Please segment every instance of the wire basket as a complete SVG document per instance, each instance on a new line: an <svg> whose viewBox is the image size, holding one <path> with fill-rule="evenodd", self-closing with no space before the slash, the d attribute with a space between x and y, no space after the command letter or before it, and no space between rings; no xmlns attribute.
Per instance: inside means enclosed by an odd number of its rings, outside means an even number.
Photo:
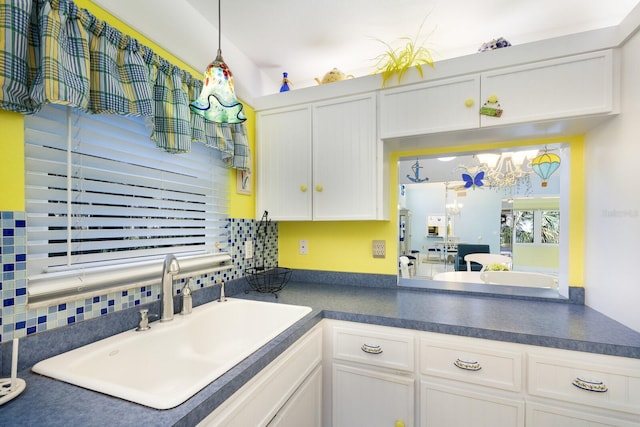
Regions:
<svg viewBox="0 0 640 427"><path fill-rule="evenodd" d="M249 268L245 270L245 277L251 288L245 292L254 291L262 293L272 293L277 297L277 292L283 289L290 279L292 271L291 269L280 267L263 268L260 267L256 268Z"/></svg>

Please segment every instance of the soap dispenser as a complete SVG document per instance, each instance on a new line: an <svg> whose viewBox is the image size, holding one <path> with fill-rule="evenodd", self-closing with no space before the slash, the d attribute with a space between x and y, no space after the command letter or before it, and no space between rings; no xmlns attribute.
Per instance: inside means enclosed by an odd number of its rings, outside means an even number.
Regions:
<svg viewBox="0 0 640 427"><path fill-rule="evenodd" d="M182 308L181 315L186 315L191 313L193 307L192 296L192 292L190 286L194 278L189 278L187 282L183 288L181 292L182 296Z"/></svg>

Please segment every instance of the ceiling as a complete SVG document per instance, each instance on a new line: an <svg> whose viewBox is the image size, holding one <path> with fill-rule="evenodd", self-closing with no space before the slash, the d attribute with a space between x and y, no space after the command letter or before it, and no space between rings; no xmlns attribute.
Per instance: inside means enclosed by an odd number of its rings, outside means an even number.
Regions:
<svg viewBox="0 0 640 427"><path fill-rule="evenodd" d="M239 95L252 97L279 91L282 72L288 72L293 89L315 85L314 77L322 78L325 73L335 67L356 77L371 74L375 68L374 58L386 50L382 41L394 45L402 37L415 38L422 24L419 41L432 50L435 61L476 53L483 43L502 36L514 45L585 31L618 25L640 1L636 0L485 0L481 1L455 0L221 0L222 42L223 57L235 74ZM203 70L214 57L218 46L218 2L209 0L93 0L99 5L195 68Z"/></svg>

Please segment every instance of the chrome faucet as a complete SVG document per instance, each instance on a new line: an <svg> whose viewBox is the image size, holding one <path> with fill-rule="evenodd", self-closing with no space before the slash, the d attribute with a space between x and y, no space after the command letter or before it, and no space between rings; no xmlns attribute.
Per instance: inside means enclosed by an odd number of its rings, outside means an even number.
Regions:
<svg viewBox="0 0 640 427"><path fill-rule="evenodd" d="M173 276L178 273L180 269L177 259L172 253L165 256L163 267L161 296L162 308L161 321L163 322L172 320L174 315L173 294Z"/></svg>

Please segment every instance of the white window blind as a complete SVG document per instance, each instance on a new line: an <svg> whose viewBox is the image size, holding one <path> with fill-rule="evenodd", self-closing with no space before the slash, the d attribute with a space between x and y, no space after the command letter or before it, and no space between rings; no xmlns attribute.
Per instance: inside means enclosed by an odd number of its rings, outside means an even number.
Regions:
<svg viewBox="0 0 640 427"><path fill-rule="evenodd" d="M193 144L191 153L175 155L159 150L149 138L143 119L110 115L90 115L62 106L47 106L39 113L25 118L25 148L28 275L116 263L153 259L168 254L198 254L226 249L228 238L226 224L228 173L216 151L199 144Z"/></svg>

